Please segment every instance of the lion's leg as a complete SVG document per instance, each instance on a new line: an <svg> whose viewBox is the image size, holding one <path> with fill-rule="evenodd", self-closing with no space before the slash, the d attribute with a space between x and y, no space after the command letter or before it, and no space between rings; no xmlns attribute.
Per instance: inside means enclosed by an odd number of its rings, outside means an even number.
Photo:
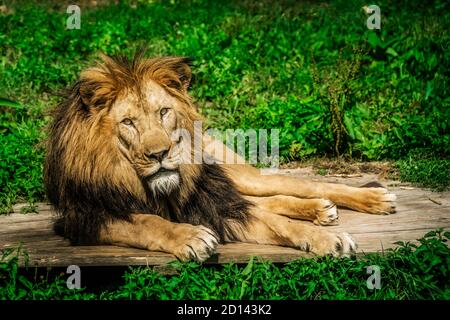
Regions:
<svg viewBox="0 0 450 320"><path fill-rule="evenodd" d="M260 208L266 211L292 218L312 221L318 225L334 225L338 224L338 213L336 205L332 201L324 199L301 199L297 197L280 195L264 197L245 196L245 198L256 204Z"/></svg>
<svg viewBox="0 0 450 320"><path fill-rule="evenodd" d="M279 175L261 175L260 170L248 165L239 165L223 165L227 173L242 194L252 196L267 196L282 195L293 196L301 198L321 198L330 200L338 205L360 211L375 214L387 214L395 212L395 205L396 195L389 193L386 189L379 185L361 188L347 186L342 184L313 182L292 177Z"/></svg>
<svg viewBox="0 0 450 320"><path fill-rule="evenodd" d="M181 223L174 223L155 215L143 214L132 214L130 222L117 220L109 223L100 233L100 242L104 244L110 244L122 246L128 246L150 250L167 252L173 254L182 261L193 259L199 261L203 261L209 257L215 250L218 243L217 238L211 230L205 227Z"/></svg>
<svg viewBox="0 0 450 320"><path fill-rule="evenodd" d="M252 196L269 196L280 195L293 196L301 198L321 198L330 200L340 206L347 207L359 211L375 214L389 214L395 212L395 202L396 198L394 194L390 194L386 189L379 185L374 187L364 188L357 188L339 184L314 182L281 175L261 175L259 170L249 165L237 163L245 163L244 159L239 156L220 141L207 135L203 135L203 139L207 152L215 158L218 163L222 164L226 170L228 175L233 181L242 194Z"/></svg>
<svg viewBox="0 0 450 320"><path fill-rule="evenodd" d="M290 219L286 217L271 213L255 206L250 212L250 219L245 227L236 226L238 241L262 244L268 244L293 247L306 251L310 251L318 255L347 256L356 250L356 244L349 234L345 233L336 234L324 230L319 226L309 225L305 222Z"/></svg>

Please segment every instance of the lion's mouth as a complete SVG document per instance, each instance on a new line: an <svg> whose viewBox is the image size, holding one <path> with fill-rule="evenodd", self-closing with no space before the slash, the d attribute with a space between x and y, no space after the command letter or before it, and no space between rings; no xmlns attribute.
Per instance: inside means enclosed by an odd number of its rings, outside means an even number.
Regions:
<svg viewBox="0 0 450 320"><path fill-rule="evenodd" d="M177 173L176 170L171 170L161 167L160 169L155 172L155 173L148 177L148 179L153 180L151 179L163 178L172 174Z"/></svg>
<svg viewBox="0 0 450 320"><path fill-rule="evenodd" d="M178 169L176 168L172 168L158 164L154 164L152 165L136 165L136 169L138 170L139 175L143 178L147 180L157 176L161 176L172 173L178 173Z"/></svg>
<svg viewBox="0 0 450 320"><path fill-rule="evenodd" d="M167 172L175 171L176 170L165 169L167 168L161 167L160 168L155 174L157 174Z"/></svg>
<svg viewBox="0 0 450 320"><path fill-rule="evenodd" d="M167 168L162 166L152 175L155 176L161 176L168 175L176 173L178 173L178 171L177 169Z"/></svg>

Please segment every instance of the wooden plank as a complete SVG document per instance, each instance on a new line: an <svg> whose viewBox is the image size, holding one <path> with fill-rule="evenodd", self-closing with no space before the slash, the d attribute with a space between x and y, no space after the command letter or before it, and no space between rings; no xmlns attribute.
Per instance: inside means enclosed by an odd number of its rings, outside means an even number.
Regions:
<svg viewBox="0 0 450 320"><path fill-rule="evenodd" d="M67 266L73 264L81 266L102 266L147 265L151 266L156 265L166 264L177 259L173 255L161 252L153 252L131 248L127 248L112 246L78 246L76 247L64 246L45 248L26 248L30 258L29 263L30 266L49 266L53 267L60 266ZM313 257L313 255L295 249L275 246L249 244L243 243L232 243L224 245L219 245L217 252L204 263L209 264L221 264L230 262L241 263L245 263L252 257L258 257L264 260L269 260L282 263L287 262L304 257ZM22 266L25 260L21 259Z"/></svg>
<svg viewBox="0 0 450 320"><path fill-rule="evenodd" d="M85 266L163 265L175 259L172 255L161 252L152 252L138 249L113 246L71 246L69 242L55 235L52 229L52 224L55 214L49 205L45 203L36 204L40 213L21 214L20 209L27 204L15 205L13 214L0 216L0 248L14 248L23 242L23 247L28 251L30 259L30 265L50 267L74 264ZM359 244L358 253L363 254L370 252L377 252L394 247L396 241L408 241L412 242L421 237L428 231L440 228L450 231L450 192L435 193L417 188L410 190L405 190L400 187L394 187L390 189L398 196L397 207L398 213L386 216L371 215L340 209L340 225L334 226L320 227L335 232L349 232ZM216 254L206 261L207 264L220 264L229 262L246 263L251 256L257 256L271 261L284 263L303 257L313 257L313 255L291 248L240 243L230 243L218 247ZM375 175L363 175L363 177L344 178L340 177L311 177L318 181L344 183L357 186L377 179ZM289 170L288 175L301 175L294 170ZM392 181L384 181L384 185L396 183Z"/></svg>

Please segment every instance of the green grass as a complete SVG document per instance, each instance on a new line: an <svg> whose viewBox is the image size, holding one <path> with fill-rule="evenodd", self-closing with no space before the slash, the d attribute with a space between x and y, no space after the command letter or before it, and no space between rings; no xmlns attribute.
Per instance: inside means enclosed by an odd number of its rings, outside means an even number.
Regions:
<svg viewBox="0 0 450 320"><path fill-rule="evenodd" d="M178 275L162 275L149 268L131 268L123 275L122 283L111 289L99 292L90 287L77 290L67 289L64 276L59 276L52 279L27 276L17 267L18 255L0 260L0 299L163 299L316 299L450 299L450 285L449 281L450 263L449 233L439 230L430 232L421 239L419 244L400 243L397 248L388 250L381 254L370 254L357 258L332 259L327 257L318 259L302 259L280 266L268 262L258 263L252 260L245 266L229 264L218 267L204 266L193 263L181 264L177 263L173 265L178 271ZM367 286L367 267L375 265L380 268L381 288L370 290Z"/></svg>
<svg viewBox="0 0 450 320"><path fill-rule="evenodd" d="M419 187L428 187L435 191L441 191L448 190L450 186L450 159L448 158L441 159L436 157L433 151L421 149L423 150L417 150L410 152L407 158L397 162L398 172L399 170L399 176L402 181L408 181Z"/></svg>
<svg viewBox="0 0 450 320"><path fill-rule="evenodd" d="M448 1L438 0L432 2L379 0L383 20L381 30L367 30L366 17L361 8L367 2L356 0L337 0L326 3L266 0L260 3L252 1L129 1L94 7L82 7L81 30L66 30L66 7L46 0L37 5L34 1L4 1L8 11L0 14L0 97L18 101L22 106L0 105L0 212L7 212L16 201L34 202L43 199L42 172L44 128L49 120L45 112L59 101L54 93L74 82L80 71L95 59L98 52L130 54L139 46L147 43L149 55L183 55L194 57L194 82L191 92L202 113L209 119L208 125L218 128L280 128L280 150L284 161L320 156L344 156L362 160L389 159L407 159L411 150L425 147L434 150L437 160L448 158L450 153L449 121L450 117L449 50L450 7ZM417 179L427 186L434 186L434 179L423 179L417 175L401 174L404 179ZM407 165L402 161L399 168L404 172Z"/></svg>

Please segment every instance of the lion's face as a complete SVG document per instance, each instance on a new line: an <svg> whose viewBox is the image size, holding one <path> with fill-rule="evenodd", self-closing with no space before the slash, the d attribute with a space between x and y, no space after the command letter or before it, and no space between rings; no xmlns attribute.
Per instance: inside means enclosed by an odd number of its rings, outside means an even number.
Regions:
<svg viewBox="0 0 450 320"><path fill-rule="evenodd" d="M145 202L148 196L148 189L155 195L168 195L178 188L181 199L187 198L193 186L194 179L199 173L198 166L189 164L184 156L192 151L193 123L200 118L193 105L187 91L191 76L188 59L180 57L165 57L149 59L142 59L139 55L132 60L121 57L113 58L104 55L100 63L83 71L78 82L70 89L66 98L54 111L54 121L50 128L45 174L48 187L53 185L52 194L61 189L78 190L80 185L101 194L107 187L113 190L124 190ZM185 135L186 130L190 136Z"/></svg>
<svg viewBox="0 0 450 320"><path fill-rule="evenodd" d="M155 81L148 80L141 87L130 90L112 105L109 115L113 123L114 141L120 152L131 165L140 177L149 184L150 188L155 192L167 194L180 184L179 168L181 160L180 153L180 140L174 133L178 126L178 120L183 109L182 102L171 95Z"/></svg>

